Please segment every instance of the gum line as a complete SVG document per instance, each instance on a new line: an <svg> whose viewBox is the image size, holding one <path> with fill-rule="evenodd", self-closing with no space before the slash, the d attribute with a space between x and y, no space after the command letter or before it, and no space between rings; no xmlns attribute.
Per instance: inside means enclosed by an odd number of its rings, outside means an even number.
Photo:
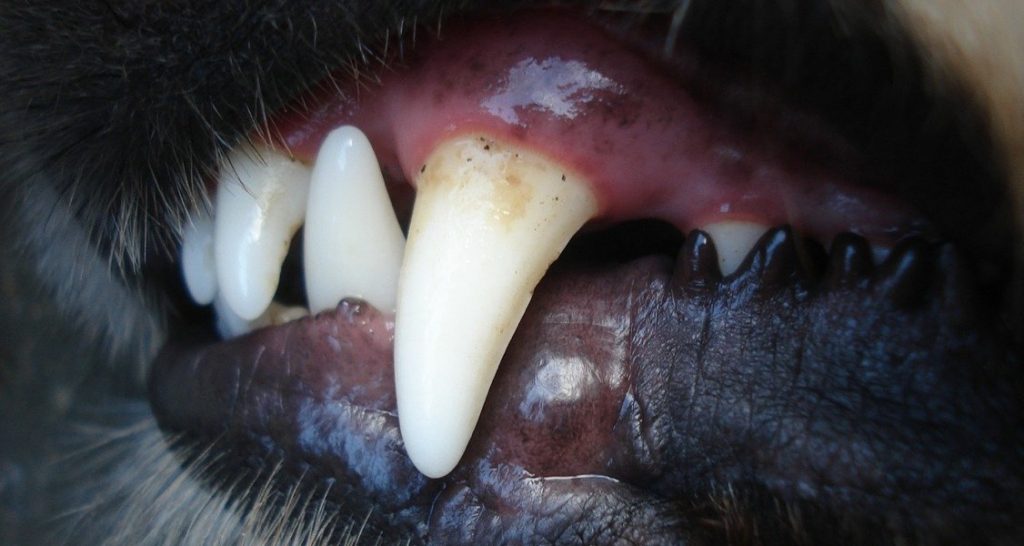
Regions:
<svg viewBox="0 0 1024 546"><path fill-rule="evenodd" d="M600 203L598 221L617 222L639 218L658 218L685 230L728 219L755 221L768 225L788 223L807 234L828 242L836 232L851 231L885 245L920 227L919 215L889 198L854 184L862 171L848 162L827 168L814 167L806 151L796 153L772 141L762 132L736 126L693 98L681 84L650 61L618 44L601 30L558 12L448 27L441 39L420 45L405 67L383 73L380 84L338 91L333 85L305 101L305 109L285 112L277 118L271 132L280 135L280 144L301 160L311 162L328 131L342 124L355 124L368 135L390 179L414 181L428 154L444 139L468 133L484 134L538 151L583 174L592 183Z"/></svg>

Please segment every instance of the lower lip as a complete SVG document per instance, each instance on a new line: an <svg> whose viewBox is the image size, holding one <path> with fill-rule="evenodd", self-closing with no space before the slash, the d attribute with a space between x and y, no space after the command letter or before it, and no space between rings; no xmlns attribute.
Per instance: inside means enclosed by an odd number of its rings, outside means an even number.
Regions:
<svg viewBox="0 0 1024 546"><path fill-rule="evenodd" d="M599 222L617 222L640 218L660 218L684 231L724 219L750 220L770 225L789 223L806 234L827 242L835 232L852 231L884 245L917 228L917 214L899 203L855 183L864 170L849 159L823 166L817 157L825 152L794 151L774 143L764 131L738 127L712 108L697 101L682 84L653 63L590 24L558 11L447 27L441 38L421 45L395 69L382 70L373 82L364 79L340 91L330 84L276 117L271 134L281 135L274 145L285 148L301 161L312 162L327 132L343 124L357 125L370 137L383 169L392 180L414 181L430 152L444 139L469 133L486 135L541 152L583 175L592 185L600 204Z"/></svg>

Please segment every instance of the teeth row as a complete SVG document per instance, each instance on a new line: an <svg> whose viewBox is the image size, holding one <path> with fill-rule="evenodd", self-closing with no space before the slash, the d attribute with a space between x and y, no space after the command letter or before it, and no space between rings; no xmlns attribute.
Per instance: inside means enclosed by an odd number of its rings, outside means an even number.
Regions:
<svg viewBox="0 0 1024 546"><path fill-rule="evenodd" d="M244 146L230 153L220 169L213 221L202 213L186 228L182 249L182 268L189 292L198 304L214 304L221 334L230 338L258 328L309 315L307 309L284 306L273 301L284 261L295 233L305 224L304 268L311 309L316 312L329 308L345 297L361 297L381 309L394 310L398 271L405 240L393 211L376 158L367 138L355 127L341 127L328 135L312 170L274 150Z"/></svg>
<svg viewBox="0 0 1024 546"><path fill-rule="evenodd" d="M181 261L188 290L198 304L214 304L219 332L228 338L309 315L309 310L273 302L283 262L296 231L304 225L303 265L309 309L316 313L333 307L345 297L360 297L383 311L395 311L395 377L400 429L409 456L420 471L431 477L442 477L455 467L469 442L497 368L540 279L571 238L599 210L589 182L541 155L484 138L456 137L436 147L415 180L417 191L407 245L394 213L377 160L366 136L355 127L340 127L326 137L312 170L273 150L244 147L232 153L221 169L213 218L200 214L185 230ZM752 222L722 221L701 227L714 240L722 275L733 274L769 226Z"/></svg>

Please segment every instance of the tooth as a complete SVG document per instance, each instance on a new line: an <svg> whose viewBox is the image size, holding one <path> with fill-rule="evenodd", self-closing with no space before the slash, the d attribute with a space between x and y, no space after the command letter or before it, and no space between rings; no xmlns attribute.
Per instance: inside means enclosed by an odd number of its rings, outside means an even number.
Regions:
<svg viewBox="0 0 1024 546"><path fill-rule="evenodd" d="M252 320L247 320L237 315L225 301L219 293L215 298L213 303L215 311L217 328L222 338L228 339L242 335L254 330L267 326L274 326L279 325L308 316L310 312L302 307L294 307L286 306L277 302L271 302L264 313Z"/></svg>
<svg viewBox="0 0 1024 546"><path fill-rule="evenodd" d="M728 276L737 270L751 250L763 234L768 231L769 227L763 224L745 221L721 221L706 225L700 229L709 234L714 243L718 255L719 265L722 276Z"/></svg>
<svg viewBox="0 0 1024 546"><path fill-rule="evenodd" d="M417 196L399 281L395 342L395 375L400 429L408 453L415 466L428 477L441 477L451 471L463 454L474 429L496 369L541 277L577 230L597 212L597 202L586 181L537 154L480 138L460 137L440 145L428 159L417 180Z"/></svg>
<svg viewBox="0 0 1024 546"><path fill-rule="evenodd" d="M252 320L260 316L267 308L276 290L282 263L286 255L293 235L301 225L305 210L310 174L308 168L276 151L244 147L231 153L221 169L216 204L214 248L219 287L226 305L243 319Z"/></svg>
<svg viewBox="0 0 1024 546"><path fill-rule="evenodd" d="M252 330L253 326L249 321L238 316L226 302L222 293L218 293L215 298L213 303L216 320L217 329L222 338L228 339L245 334Z"/></svg>
<svg viewBox="0 0 1024 546"><path fill-rule="evenodd" d="M312 173L304 232L304 273L310 308L314 313L335 307L344 297L360 297L381 310L394 311L398 276L405 244L405 239L394 213L375 154L367 138L357 127L343 126L330 133L321 147Z"/></svg>
<svg viewBox="0 0 1024 546"><path fill-rule="evenodd" d="M195 302L201 305L207 305L212 302L217 290L217 274L214 260L213 241L213 223L209 215L205 210L196 215L185 228L182 245L182 253L181 257L183 274L188 291Z"/></svg>
<svg viewBox="0 0 1024 546"><path fill-rule="evenodd" d="M265 313L260 318L264 320L259 326L280 325L309 316L310 312L306 308L299 306L286 306L277 302L272 302Z"/></svg>

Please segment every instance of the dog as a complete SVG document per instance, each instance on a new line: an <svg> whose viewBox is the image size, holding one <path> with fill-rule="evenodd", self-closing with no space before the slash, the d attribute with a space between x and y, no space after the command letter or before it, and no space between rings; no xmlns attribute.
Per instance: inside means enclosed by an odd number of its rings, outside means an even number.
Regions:
<svg viewBox="0 0 1024 546"><path fill-rule="evenodd" d="M3 193L3 350L0 361L0 541L11 544L51 541L123 544L190 543L532 542L580 543L677 541L738 544L813 543L1018 543L1024 535L1019 497L1024 442L1019 399L1024 263L1024 7L1011 1L887 0L868 4L828 0L768 5L758 2L568 2L558 13L622 32L623 41L658 58L662 65L695 67L689 74L738 74L744 86L709 84L700 91L741 111L741 125L759 123L758 111L793 108L822 125L840 127L843 139L886 173L912 180L891 189L896 198L914 203L972 266L969 303L956 293L944 309L978 307L968 324L984 324L985 351L968 344L958 362L968 375L912 375L939 408L924 418L909 410L897 430L916 433L902 466L870 468L849 461L818 469L802 459L754 466L741 453L734 474L720 460L709 478L666 470L655 476L616 478L660 498L651 517L613 523L602 493L585 498L596 519L558 520L519 535L515 516L493 515L483 502L476 515L500 522L484 530L467 521L442 521L432 503L450 502L457 482L431 490L427 510L402 512L360 489L360 475L333 475L281 449L255 454L228 435L219 436L153 413L153 364L165 343L210 317L187 303L177 259L183 230L210 197L208 183L230 148L267 129L275 114L324 81L373 93L376 80L402 68L422 43L449 35L447 29L537 6L521 2L262 2L10 2L0 8L0 187ZM959 407L958 384L981 383L978 407ZM856 485L875 478L870 470L886 475L866 494ZM877 313L883 317L919 315L897 309ZM806 443L831 440L809 429ZM715 459L705 452L688 462ZM845 467L853 477L835 477Z"/></svg>

